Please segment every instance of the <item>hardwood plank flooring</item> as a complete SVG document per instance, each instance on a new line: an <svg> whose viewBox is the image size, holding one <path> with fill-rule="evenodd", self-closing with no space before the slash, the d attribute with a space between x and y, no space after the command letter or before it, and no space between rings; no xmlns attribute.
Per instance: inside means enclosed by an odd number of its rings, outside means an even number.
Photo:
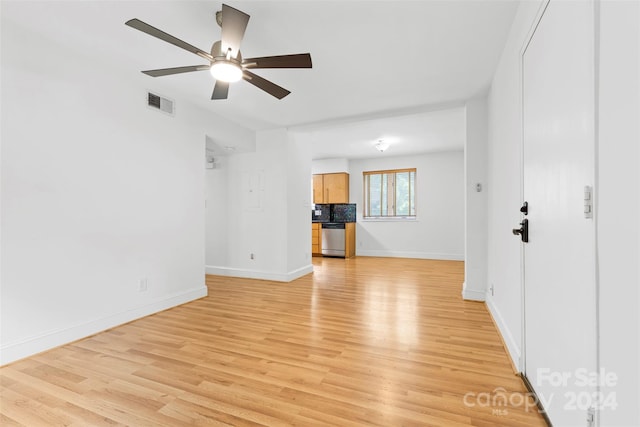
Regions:
<svg viewBox="0 0 640 427"><path fill-rule="evenodd" d="M525 387L513 371L492 320L483 303L463 301L460 296L463 273L463 262L359 257L351 259L314 258L314 274L289 283L207 276L209 296L0 368L0 424L4 426L324 426L545 426L545 422L527 396Z"/></svg>

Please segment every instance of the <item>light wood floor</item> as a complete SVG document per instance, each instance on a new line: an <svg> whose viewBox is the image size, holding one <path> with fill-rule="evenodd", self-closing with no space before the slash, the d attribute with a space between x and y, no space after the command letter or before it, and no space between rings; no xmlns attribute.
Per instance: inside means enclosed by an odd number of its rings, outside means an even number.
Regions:
<svg viewBox="0 0 640 427"><path fill-rule="evenodd" d="M1 368L1 426L104 426L119 425L142 426L285 426L491 426L546 425L540 415L521 401L526 389L514 373L484 304L461 301L462 262L359 257L351 260L314 258L314 274L289 283L283 283L208 276L209 296Z"/></svg>

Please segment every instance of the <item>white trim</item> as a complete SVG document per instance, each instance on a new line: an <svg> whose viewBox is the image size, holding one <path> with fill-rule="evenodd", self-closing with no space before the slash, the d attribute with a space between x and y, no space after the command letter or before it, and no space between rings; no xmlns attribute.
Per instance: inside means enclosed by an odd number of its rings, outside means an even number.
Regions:
<svg viewBox="0 0 640 427"><path fill-rule="evenodd" d="M523 372L523 366L521 366L521 351L517 341L514 338L507 324L501 314L497 306L494 304L493 299L487 298L485 302L487 307L495 322L498 328L498 332L502 337L504 342L507 347L508 354L514 364L520 372Z"/></svg>
<svg viewBox="0 0 640 427"><path fill-rule="evenodd" d="M525 149L524 120L524 55L551 0L544 0L539 6L538 10L524 41L520 51L518 63L519 70L518 83L518 91L520 111L519 113L520 119L520 178L520 198L523 203L525 201L524 182ZM520 363L517 365L521 372L526 374L526 295L525 272L525 259L524 244L520 243L520 284L521 296L520 301L521 313L521 338L520 349L521 347Z"/></svg>
<svg viewBox="0 0 640 427"><path fill-rule="evenodd" d="M358 249L356 254L357 256L380 257L405 258L427 259L459 261L464 261L464 254L433 253L427 252L401 251L373 250L362 250Z"/></svg>
<svg viewBox="0 0 640 427"><path fill-rule="evenodd" d="M418 222L417 215L411 216L403 216L397 215L399 216L385 216L387 217L379 216L369 216L367 217L363 216L360 220L365 223L372 222Z"/></svg>
<svg viewBox="0 0 640 427"><path fill-rule="evenodd" d="M433 112L464 107L466 99L452 101L435 104L426 104L415 107L402 108L391 110L386 110L383 112L368 113L341 117L336 119L322 120L303 123L289 127L288 129L293 131L306 130L314 130L368 120L385 119L392 117L398 117L423 113ZM328 172L314 172L314 174L326 173ZM462 151L462 149L457 150L446 150L449 151ZM330 160L328 159L319 159L322 160Z"/></svg>
<svg viewBox="0 0 640 427"><path fill-rule="evenodd" d="M190 290L163 297L149 303L127 310L65 328L56 329L8 343L3 343L0 347L0 366L61 346L149 315L207 296L208 292L206 285Z"/></svg>
<svg viewBox="0 0 640 427"><path fill-rule="evenodd" d="M245 278L265 280L284 282L290 282L296 279L313 272L313 265L310 264L286 273L280 273L268 271L237 268L205 265L205 270L206 274L224 276Z"/></svg>
<svg viewBox="0 0 640 427"><path fill-rule="evenodd" d="M486 297L486 291L471 290L467 289L466 288L466 283L467 282L463 283L463 289L461 293L464 300L481 301L485 301Z"/></svg>

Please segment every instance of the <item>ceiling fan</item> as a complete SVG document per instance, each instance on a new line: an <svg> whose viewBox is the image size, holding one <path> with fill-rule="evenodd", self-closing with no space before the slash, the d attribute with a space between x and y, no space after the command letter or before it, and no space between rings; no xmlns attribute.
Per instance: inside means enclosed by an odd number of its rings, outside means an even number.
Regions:
<svg viewBox="0 0 640 427"><path fill-rule="evenodd" d="M209 53L191 45L138 19L130 19L124 24L193 53L206 60L210 64L187 66L141 71L145 74L154 77L197 71L209 70L216 80L211 99L227 99L230 83L242 79L250 83L281 100L291 92L249 71L253 69L276 68L312 68L311 57L309 53L274 56L247 58L243 59L240 51L240 47L250 16L223 3L222 10L216 13L216 20L221 29L221 40L214 42Z"/></svg>

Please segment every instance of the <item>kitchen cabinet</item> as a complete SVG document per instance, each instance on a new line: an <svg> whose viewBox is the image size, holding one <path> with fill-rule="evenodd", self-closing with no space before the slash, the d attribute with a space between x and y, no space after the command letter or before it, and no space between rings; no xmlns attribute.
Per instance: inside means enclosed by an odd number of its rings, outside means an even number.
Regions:
<svg viewBox="0 0 640 427"><path fill-rule="evenodd" d="M345 258L355 257L356 253L355 234L356 223L345 223Z"/></svg>
<svg viewBox="0 0 640 427"><path fill-rule="evenodd" d="M329 174L319 174L313 175L313 203L319 204L320 203L349 203L349 173L331 173Z"/></svg>
<svg viewBox="0 0 640 427"><path fill-rule="evenodd" d="M313 177L313 204L319 204L324 203L324 182L322 174L314 174Z"/></svg>
<svg viewBox="0 0 640 427"><path fill-rule="evenodd" d="M313 204L329 204L348 203L349 199L349 173L331 173L327 174L313 174ZM322 256L322 223L312 223L312 256ZM347 224L346 245L345 251L346 257L355 256L355 223L353 224Z"/></svg>
<svg viewBox="0 0 640 427"><path fill-rule="evenodd" d="M321 240L322 236L321 227L321 223L312 223L312 256L321 256L322 246L322 242Z"/></svg>
<svg viewBox="0 0 640 427"><path fill-rule="evenodd" d="M344 257L347 258L355 257L356 253L355 235L356 223L345 223L344 232ZM312 223L312 256L322 256L322 223Z"/></svg>

